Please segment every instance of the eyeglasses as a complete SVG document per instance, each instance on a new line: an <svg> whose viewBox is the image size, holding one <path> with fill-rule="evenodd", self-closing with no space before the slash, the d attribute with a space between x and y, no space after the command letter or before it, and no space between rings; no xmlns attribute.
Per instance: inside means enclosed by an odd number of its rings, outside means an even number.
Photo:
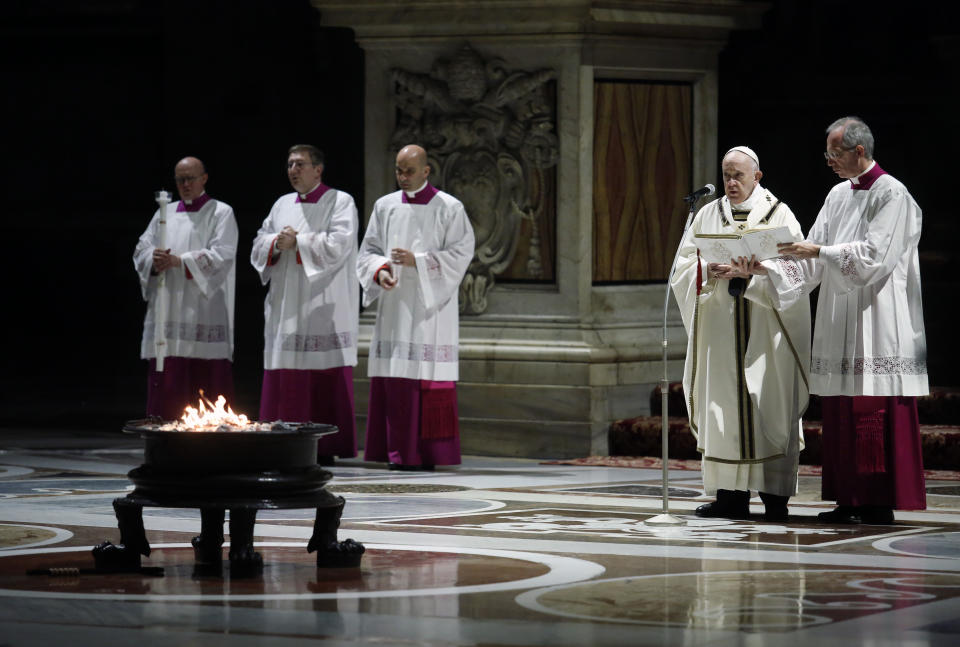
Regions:
<svg viewBox="0 0 960 647"><path fill-rule="evenodd" d="M839 151L826 151L822 154L826 160L831 160L835 161L841 157L842 155L855 149L857 147L853 146L855 147L842 149Z"/></svg>
<svg viewBox="0 0 960 647"><path fill-rule="evenodd" d="M184 185L199 180L201 176L175 176L175 180L176 184L180 185Z"/></svg>
<svg viewBox="0 0 960 647"><path fill-rule="evenodd" d="M295 160L297 161L288 162L287 167L288 170L296 168L297 170L307 167L314 167L318 165L299 160Z"/></svg>

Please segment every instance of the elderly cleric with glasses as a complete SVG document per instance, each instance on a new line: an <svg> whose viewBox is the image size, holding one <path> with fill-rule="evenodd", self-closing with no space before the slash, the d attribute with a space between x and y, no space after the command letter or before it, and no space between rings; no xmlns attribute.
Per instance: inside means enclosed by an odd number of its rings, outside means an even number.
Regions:
<svg viewBox="0 0 960 647"><path fill-rule="evenodd" d="M818 515L824 523L893 524L895 509L910 510L926 508L916 397L929 393L918 252L923 213L905 186L874 161L874 138L868 126L858 117L844 117L833 122L827 129L825 162L843 181L832 187L806 240L780 246L781 257L775 261L790 271L766 276L774 303L789 303L820 285L810 372L810 391L823 396L823 462L822 499L837 501L836 509ZM763 265L754 264L752 271L764 273Z"/></svg>

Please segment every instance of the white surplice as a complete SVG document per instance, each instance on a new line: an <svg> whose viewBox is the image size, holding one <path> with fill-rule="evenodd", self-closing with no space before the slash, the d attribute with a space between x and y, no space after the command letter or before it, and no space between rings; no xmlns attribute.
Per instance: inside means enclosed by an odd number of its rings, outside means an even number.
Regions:
<svg viewBox="0 0 960 647"><path fill-rule="evenodd" d="M868 189L854 189L855 183L845 180L832 188L806 240L822 246L818 259L779 261L789 270L771 276L771 297L788 305L820 284L810 374L811 392L827 396L921 396L929 393L918 253L922 222L921 210L903 184L874 165L861 177L872 182Z"/></svg>
<svg viewBox="0 0 960 647"><path fill-rule="evenodd" d="M277 200L258 232L253 244L250 261L260 275L262 283L270 286L264 305L265 331L264 370L283 369L317 370L356 365L359 300L359 290L354 274L356 265L358 217L354 201L349 194L322 185L310 193L321 193L316 202L301 202L297 193L290 193ZM298 232L296 250L278 251L275 246L279 234L286 225Z"/></svg>
<svg viewBox="0 0 960 647"><path fill-rule="evenodd" d="M788 497L796 492L798 458L802 443L800 419L808 401L807 375L810 347L810 315L808 301L802 298L786 309L776 310L757 277L751 278L741 300L728 294L729 281L709 277L706 261L699 258L693 236L700 234L731 234L755 227L787 226L796 240L802 239L801 228L787 205L779 202L770 192L758 185L741 207L750 209L745 221L735 222L726 196L701 207L681 244L672 286L689 338L682 382L691 426L703 458L704 491L712 495L717 489L761 491ZM698 295L698 267L701 289Z"/></svg>
<svg viewBox="0 0 960 647"><path fill-rule="evenodd" d="M182 265L165 270L164 289L168 295L169 310L165 328L166 347L165 356L207 359L232 359L235 288L235 260L238 237L238 231L232 208L224 202L209 198L196 212L188 212L179 201L167 205L165 246L182 259ZM159 285L158 276L152 274L153 256L158 240L159 208L137 243L133 261L140 280L143 297L148 303L141 346L141 358L148 359L156 357L154 333L155 310Z"/></svg>
<svg viewBox="0 0 960 647"><path fill-rule="evenodd" d="M400 190L382 197L375 203L359 253L357 274L364 292L363 305L367 306L379 297L379 306L369 354L369 377L393 377L439 381L454 381L458 379L459 314L458 295L460 283L472 259L474 250L474 232L462 203L445 192L437 191L427 204L406 203ZM415 253L416 267L394 267L400 282L393 290L385 291L374 279L377 269L390 262L389 255L392 248L403 248Z"/></svg>

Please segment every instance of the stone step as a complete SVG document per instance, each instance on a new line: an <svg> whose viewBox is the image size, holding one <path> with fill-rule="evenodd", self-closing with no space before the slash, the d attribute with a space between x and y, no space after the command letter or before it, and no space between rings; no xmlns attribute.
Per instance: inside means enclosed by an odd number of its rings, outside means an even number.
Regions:
<svg viewBox="0 0 960 647"><path fill-rule="evenodd" d="M953 425L960 424L960 390L955 388L935 387L930 389L930 395L916 398L920 425ZM671 382L668 389L668 413L671 417L686 415L687 411L684 399L682 384L678 382ZM805 421L818 421L822 419L820 395L811 395L803 417ZM649 401L649 415L660 416L662 406L662 397L659 385L652 390ZM637 414L648 413L645 411L635 410Z"/></svg>
<svg viewBox="0 0 960 647"><path fill-rule="evenodd" d="M642 416L613 422L610 427L608 439L610 456L661 456L662 420L660 416ZM923 464L926 469L960 470L960 426L921 424L920 429ZM678 459L692 459L701 458L696 449L696 441L690 430L687 418L669 416L668 421L668 457ZM821 465L821 424L817 421L803 421L805 446L800 455L800 463L807 465Z"/></svg>

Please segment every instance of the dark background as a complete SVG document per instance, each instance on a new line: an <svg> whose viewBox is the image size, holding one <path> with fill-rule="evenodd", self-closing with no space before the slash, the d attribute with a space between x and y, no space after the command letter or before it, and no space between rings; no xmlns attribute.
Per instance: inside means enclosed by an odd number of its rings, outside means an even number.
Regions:
<svg viewBox="0 0 960 647"><path fill-rule="evenodd" d="M238 411L257 412L262 364L262 301L265 291L248 262L252 238L276 197L291 190L285 174L286 149L293 143L315 143L328 153L324 182L348 192L363 205L363 55L349 30L320 27L320 14L305 0L250 1L22 0L0 5L0 57L3 113L4 247L7 262L0 400L0 425L109 427L142 414L145 398L145 363L138 358L144 307L130 257L154 210L153 192L163 187L173 192L172 166L186 154L202 158L209 172L208 193L233 205L240 230L237 276L235 373ZM807 230L836 178L822 159L826 124L847 113L861 116L874 130L878 163L906 184L925 212L921 259L932 385L958 386L954 365L958 354L950 336L957 222L951 206L952 158L958 142L953 118L960 44L952 3L916 3L868 11L863 4L785 0L773 3L761 30L734 33L720 59L719 150L746 143L759 152L766 186L791 206Z"/></svg>

